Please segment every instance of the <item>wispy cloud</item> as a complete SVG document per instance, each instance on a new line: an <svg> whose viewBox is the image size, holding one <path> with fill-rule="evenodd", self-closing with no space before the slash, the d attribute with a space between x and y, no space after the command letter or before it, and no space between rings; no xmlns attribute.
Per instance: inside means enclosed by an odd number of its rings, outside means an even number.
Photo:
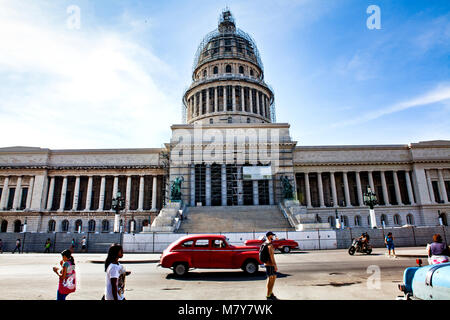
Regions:
<svg viewBox="0 0 450 320"><path fill-rule="evenodd" d="M384 116L398 112L404 111L408 109L425 106L437 103L443 103L447 104L450 100L450 83L442 83L435 88L419 96L403 101L393 104L385 108L382 108L362 115L362 116L353 118L350 120L340 122L332 124L332 128L349 126L366 122L380 118Z"/></svg>
<svg viewBox="0 0 450 320"><path fill-rule="evenodd" d="M0 10L0 61L0 115L0 126L4 132L10 132L8 139L2 141L2 146L19 145L28 145L57 148L141 147L159 147L169 134L169 123L179 121L179 95L172 96L162 91L156 79L169 81L175 72L147 48L140 45L127 33L95 28L68 29L65 23L65 11L58 12L63 18L56 19L54 10L41 10L29 0L26 7L18 5L14 2L2 2ZM127 16L125 20L132 22L132 17Z"/></svg>

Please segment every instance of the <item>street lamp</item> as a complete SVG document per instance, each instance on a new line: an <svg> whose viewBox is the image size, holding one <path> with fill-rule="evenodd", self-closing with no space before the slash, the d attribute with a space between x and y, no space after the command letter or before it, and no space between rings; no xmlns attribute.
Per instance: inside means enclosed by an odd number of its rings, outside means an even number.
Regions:
<svg viewBox="0 0 450 320"><path fill-rule="evenodd" d="M369 211L371 223L371 227L373 228L377 228L376 219L374 208L374 204L375 206L377 203L377 198L375 193L373 193L370 187L368 187L366 192L363 197L364 203L365 205L369 206L370 210Z"/></svg>
<svg viewBox="0 0 450 320"><path fill-rule="evenodd" d="M439 209L438 211L438 217L440 225L443 226L443 222L442 215Z"/></svg>
<svg viewBox="0 0 450 320"><path fill-rule="evenodd" d="M123 210L125 207L125 200L122 196L120 191L118 191L115 198L112 199L112 209L115 210L114 230L114 232L119 232L119 226L120 210Z"/></svg>

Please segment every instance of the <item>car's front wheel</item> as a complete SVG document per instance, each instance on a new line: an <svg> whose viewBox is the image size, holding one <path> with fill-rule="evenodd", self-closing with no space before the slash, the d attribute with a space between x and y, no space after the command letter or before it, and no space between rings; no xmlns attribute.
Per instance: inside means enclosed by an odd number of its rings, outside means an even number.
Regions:
<svg viewBox="0 0 450 320"><path fill-rule="evenodd" d="M256 262L252 261L246 261L243 266L242 268L244 272L251 275L255 274L258 270L258 264Z"/></svg>
<svg viewBox="0 0 450 320"><path fill-rule="evenodd" d="M184 276L188 271L188 267L186 263L184 263L178 262L173 265L173 271L175 275L180 276Z"/></svg>
<svg viewBox="0 0 450 320"><path fill-rule="evenodd" d="M289 253L290 251L290 247L289 246L285 246L282 248L282 252L285 253Z"/></svg>

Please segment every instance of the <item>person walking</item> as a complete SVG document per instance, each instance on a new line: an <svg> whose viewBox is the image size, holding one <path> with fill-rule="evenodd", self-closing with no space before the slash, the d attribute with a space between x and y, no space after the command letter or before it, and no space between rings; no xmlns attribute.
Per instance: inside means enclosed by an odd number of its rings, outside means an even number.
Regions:
<svg viewBox="0 0 450 320"><path fill-rule="evenodd" d="M262 249L268 251L268 258L263 261L266 269L267 279L267 294L266 296L267 300L279 300L273 293L273 288L275 283L276 277L276 273L278 270L274 255L275 250L272 242L275 235L273 232L270 231L266 233L266 242L262 245L266 247Z"/></svg>
<svg viewBox="0 0 450 320"><path fill-rule="evenodd" d="M13 255L17 249L19 254L22 252L20 252L21 250L21 240L19 239L16 240L16 245L13 251L12 252Z"/></svg>
<svg viewBox="0 0 450 320"><path fill-rule="evenodd" d="M67 295L75 291L76 289L75 261L70 250L66 249L61 254L63 259L60 263L61 267L62 265L61 273L57 267L53 267L53 271L58 275L59 279L59 283L57 293L57 301L66 300Z"/></svg>
<svg viewBox="0 0 450 320"><path fill-rule="evenodd" d="M70 249L72 253L75 251L75 247L76 243L74 237L71 242L71 248Z"/></svg>
<svg viewBox="0 0 450 320"><path fill-rule="evenodd" d="M87 252L87 240L85 236L84 235L81 241L81 252Z"/></svg>
<svg viewBox="0 0 450 320"><path fill-rule="evenodd" d="M126 271L124 267L119 263L119 259L123 257L123 247L119 244L115 243L110 246L106 260L104 265L106 274L105 293L102 299L107 300L125 300L124 294L125 288L125 277L131 274L131 271Z"/></svg>
<svg viewBox="0 0 450 320"><path fill-rule="evenodd" d="M385 237L385 244L388 250L388 254L390 258L391 256L391 249L392 251L392 255L395 259L396 258L395 251L394 243L394 239L392 234L390 231Z"/></svg>
<svg viewBox="0 0 450 320"><path fill-rule="evenodd" d="M45 245L44 246L45 248L44 253L50 253L51 242L49 237L46 241Z"/></svg>

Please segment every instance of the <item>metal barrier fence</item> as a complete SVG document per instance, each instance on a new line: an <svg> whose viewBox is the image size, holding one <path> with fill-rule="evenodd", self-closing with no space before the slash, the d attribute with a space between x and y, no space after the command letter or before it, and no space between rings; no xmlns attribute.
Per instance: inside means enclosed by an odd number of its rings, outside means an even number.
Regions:
<svg viewBox="0 0 450 320"><path fill-rule="evenodd" d="M394 240L394 245L397 247L413 247L422 246L425 248L427 244L432 242L432 238L434 234L440 234L442 237L444 242L449 243L450 227L446 226L426 227L421 227L410 226L406 227L398 227L374 229L362 228L348 228L340 230L336 230L337 248L342 249L350 247L353 238L359 237L363 232L367 232L370 238L370 244L374 247L385 247L384 238L390 232L392 233Z"/></svg>
<svg viewBox="0 0 450 320"><path fill-rule="evenodd" d="M43 233L36 233L27 232L23 233L0 233L0 238L2 241L2 248L3 252L11 252L15 249L17 239L20 239L21 243L21 247L20 249L22 253L44 253L46 240L50 239L51 244L50 249L50 253L58 253L71 247L72 243L72 239L74 239L75 245L74 252L81 252L81 241L83 237L86 237L87 243L87 252L92 253L107 253L109 246L113 243L122 243L122 234L118 233L73 233L65 232Z"/></svg>

